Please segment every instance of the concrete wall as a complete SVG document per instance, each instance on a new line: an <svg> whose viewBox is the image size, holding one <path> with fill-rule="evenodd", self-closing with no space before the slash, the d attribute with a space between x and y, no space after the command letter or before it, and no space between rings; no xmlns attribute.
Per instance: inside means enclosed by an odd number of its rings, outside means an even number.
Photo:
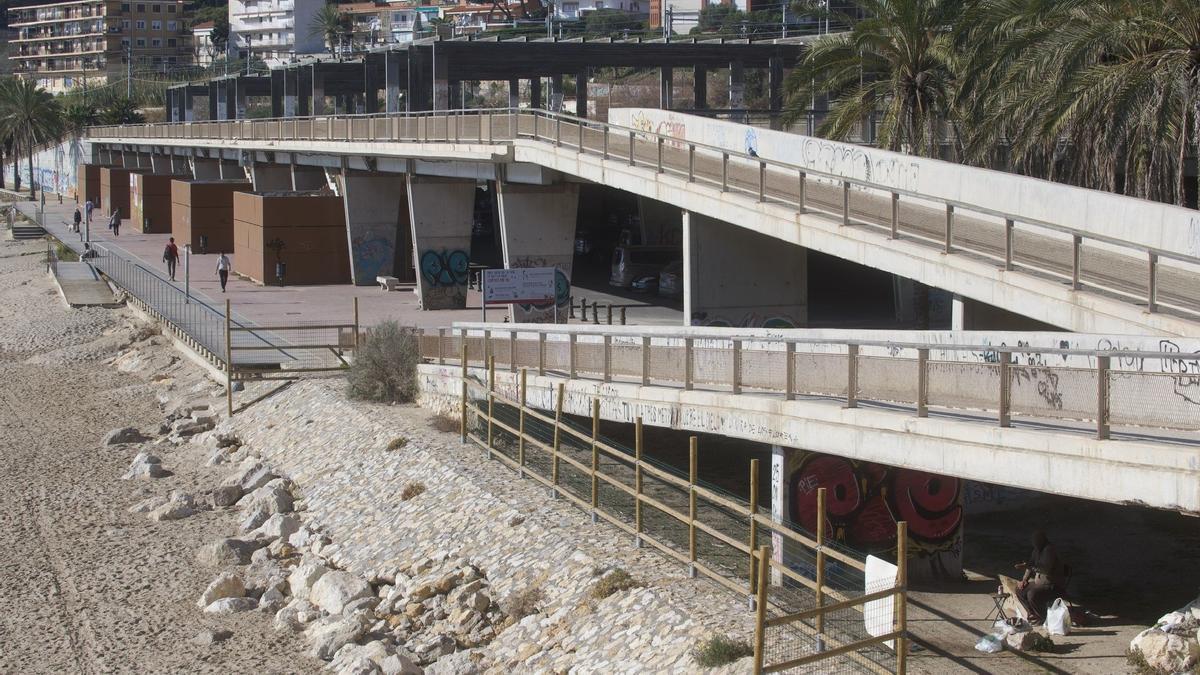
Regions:
<svg viewBox="0 0 1200 675"><path fill-rule="evenodd" d="M519 185L500 181L498 185L498 202L505 268L555 267L556 271L556 293L557 313L553 304L537 305L512 305L511 317L514 322L554 322L556 314L559 322L566 323L569 313L570 289L580 186L576 183L562 183L546 186Z"/></svg>
<svg viewBox="0 0 1200 675"><path fill-rule="evenodd" d="M992 170L843 143L656 109L630 108L609 110L609 122L744 153L752 147L760 157L895 188L920 192L931 197L964 202L1027 219L1044 221L1160 249L1200 256L1200 213L1194 210Z"/></svg>
<svg viewBox="0 0 1200 675"><path fill-rule="evenodd" d="M414 246L414 265L418 272L418 297L423 310L466 308L475 186L475 181L417 177L407 174L408 208Z"/></svg>
<svg viewBox="0 0 1200 675"><path fill-rule="evenodd" d="M33 157L33 182L44 187L47 191L60 193L66 195L74 195L77 187L79 166L83 164L101 164L94 146L90 141L70 140L39 151ZM23 156L17 164L16 169L21 178L21 189L28 192L30 181L29 161ZM2 168L4 184L9 189L13 188L14 168L12 157L6 156ZM86 199L79 199L80 204Z"/></svg>
<svg viewBox="0 0 1200 675"><path fill-rule="evenodd" d="M101 166L94 164L80 164L77 168L76 173L77 179L76 200L78 204L83 205L86 201L91 200L94 206L98 207L100 199L100 178Z"/></svg>
<svg viewBox="0 0 1200 675"><path fill-rule="evenodd" d="M309 193L259 193L239 192L233 194L234 252L238 273L260 283L274 283L276 260L286 263L285 284L305 284L348 283L351 277L345 234L344 210L342 197ZM273 241L283 242L277 259L275 251L268 244Z"/></svg>
<svg viewBox="0 0 1200 675"><path fill-rule="evenodd" d="M203 250L209 253L230 252L234 247L233 222L233 196L235 192L247 192L252 189L249 182L239 181L200 181L172 180L172 233L180 246L190 244L202 253L200 236L206 237L207 245Z"/></svg>
<svg viewBox="0 0 1200 675"><path fill-rule="evenodd" d="M131 172L128 168L104 167L100 171L100 206L105 214L110 214L115 210L119 210L122 219L127 220L130 216L130 178Z"/></svg>
<svg viewBox="0 0 1200 675"><path fill-rule="evenodd" d="M780 242L768 236L691 212L684 212L684 318L693 325L790 328L807 324L808 292L806 249Z"/></svg>
<svg viewBox="0 0 1200 675"><path fill-rule="evenodd" d="M172 228L172 180L185 178L181 176L134 173L130 175L130 226L143 233L170 233Z"/></svg>
<svg viewBox="0 0 1200 675"><path fill-rule="evenodd" d="M395 276L407 281L412 279L412 228L409 221L405 175L399 174L362 174L350 173L339 178L339 187L344 200L346 231L349 248L349 262L354 283L360 285L375 284L377 276Z"/></svg>

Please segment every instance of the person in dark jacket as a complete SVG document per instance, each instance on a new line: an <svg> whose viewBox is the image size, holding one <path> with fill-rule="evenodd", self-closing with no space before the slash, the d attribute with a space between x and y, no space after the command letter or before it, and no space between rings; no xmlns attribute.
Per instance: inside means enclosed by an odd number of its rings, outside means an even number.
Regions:
<svg viewBox="0 0 1200 675"><path fill-rule="evenodd" d="M1053 544L1050 543L1045 531L1039 530L1034 532L1032 539L1033 548L1029 560L1016 565L1017 569L1024 569L1024 576L1019 584L1017 593L1018 599L1028 612L1031 623L1041 623L1044 619L1047 607L1054 599L1065 595L1065 566Z"/></svg>

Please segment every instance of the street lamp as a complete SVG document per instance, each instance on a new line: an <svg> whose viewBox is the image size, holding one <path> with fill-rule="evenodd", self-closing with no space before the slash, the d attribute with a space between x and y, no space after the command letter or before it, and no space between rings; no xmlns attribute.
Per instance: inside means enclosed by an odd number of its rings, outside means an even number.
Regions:
<svg viewBox="0 0 1200 675"><path fill-rule="evenodd" d="M185 304L190 304L190 257L192 253L192 248L190 244L185 244L184 249L185 298Z"/></svg>

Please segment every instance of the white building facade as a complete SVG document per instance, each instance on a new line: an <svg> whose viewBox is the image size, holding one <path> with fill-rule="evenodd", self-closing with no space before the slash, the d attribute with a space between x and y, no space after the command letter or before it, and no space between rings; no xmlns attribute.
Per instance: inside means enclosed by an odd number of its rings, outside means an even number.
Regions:
<svg viewBox="0 0 1200 675"><path fill-rule="evenodd" d="M247 55L260 58L270 65L284 62L296 55L320 53L326 50L320 34L313 35L313 20L326 0L229 0L230 48L243 57Z"/></svg>

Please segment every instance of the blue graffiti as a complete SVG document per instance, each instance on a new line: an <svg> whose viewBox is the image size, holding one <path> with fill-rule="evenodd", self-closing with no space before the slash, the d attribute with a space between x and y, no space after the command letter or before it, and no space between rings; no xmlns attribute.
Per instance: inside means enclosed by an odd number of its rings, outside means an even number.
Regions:
<svg viewBox="0 0 1200 675"><path fill-rule="evenodd" d="M435 287L448 286L459 286L466 285L468 280L469 256L466 252L461 250L449 251L443 249L442 251L428 250L421 255L421 273L426 282Z"/></svg>
<svg viewBox="0 0 1200 675"><path fill-rule="evenodd" d="M352 243L352 250L356 280L364 283L373 281L392 260L394 253L394 245L389 239L382 237L358 238Z"/></svg>

